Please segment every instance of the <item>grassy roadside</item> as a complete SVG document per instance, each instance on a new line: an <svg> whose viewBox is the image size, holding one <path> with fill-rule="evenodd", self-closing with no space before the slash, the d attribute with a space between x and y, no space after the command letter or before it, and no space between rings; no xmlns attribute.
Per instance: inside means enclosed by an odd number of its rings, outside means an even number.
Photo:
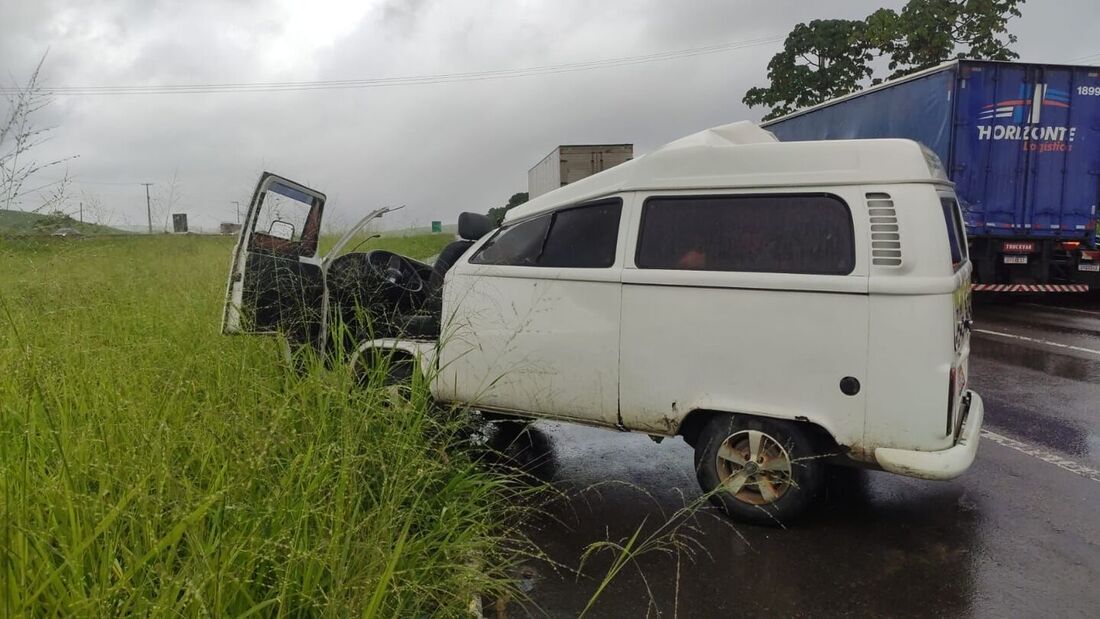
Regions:
<svg viewBox="0 0 1100 619"><path fill-rule="evenodd" d="M394 234L386 234L376 238L371 238L374 233L366 232L353 237L344 248L342 252L359 251L368 251L374 249L392 251L418 259L423 259L436 255L448 244L454 240L454 234L440 233L419 234L406 236ZM322 255L339 240L340 235L326 235L321 237L319 245Z"/></svg>
<svg viewBox="0 0 1100 619"><path fill-rule="evenodd" d="M446 449L452 432L429 413L423 389L407 400L391 400L380 390L356 390L344 372L316 369L302 378L279 367L276 341L218 334L218 321L233 238L170 237L2 242L0 257L0 615L144 615L277 615L454 616L465 613L469 593L501 590L511 558L503 549L512 511L508 478L479 468L463 453ZM425 257L439 250L434 244L411 236L410 254Z"/></svg>

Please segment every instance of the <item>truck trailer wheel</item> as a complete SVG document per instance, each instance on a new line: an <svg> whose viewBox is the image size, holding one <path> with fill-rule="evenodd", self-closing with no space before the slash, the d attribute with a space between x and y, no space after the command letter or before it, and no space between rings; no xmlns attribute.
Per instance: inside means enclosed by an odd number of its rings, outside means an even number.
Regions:
<svg viewBox="0 0 1100 619"><path fill-rule="evenodd" d="M820 459L808 458L815 455L812 438L797 423L727 414L716 414L704 426L696 443L695 454L696 474L703 490L711 493L710 500L735 519L756 524L776 525L785 524L800 515L819 495L824 483L824 465Z"/></svg>

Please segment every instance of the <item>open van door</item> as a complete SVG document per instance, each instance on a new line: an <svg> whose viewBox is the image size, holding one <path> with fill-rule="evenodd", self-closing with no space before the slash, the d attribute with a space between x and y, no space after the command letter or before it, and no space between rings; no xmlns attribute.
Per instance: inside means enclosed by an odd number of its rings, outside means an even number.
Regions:
<svg viewBox="0 0 1100 619"><path fill-rule="evenodd" d="M325 291L324 276L318 252L321 219L325 198L324 194L264 171L256 188L235 249L228 282L222 329L224 334L263 333L284 333L294 343L320 345L323 324Z"/></svg>

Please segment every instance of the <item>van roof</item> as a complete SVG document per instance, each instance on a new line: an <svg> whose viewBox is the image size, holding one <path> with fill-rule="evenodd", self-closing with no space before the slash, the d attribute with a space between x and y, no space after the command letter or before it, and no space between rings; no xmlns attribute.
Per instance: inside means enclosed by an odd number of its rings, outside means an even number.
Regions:
<svg viewBox="0 0 1100 619"><path fill-rule="evenodd" d="M924 182L950 183L934 154L912 140L886 139L779 142L772 133L746 120L705 130L671 142L647 154L537 197L506 212L505 222L509 223L561 207L628 191L783 187Z"/></svg>

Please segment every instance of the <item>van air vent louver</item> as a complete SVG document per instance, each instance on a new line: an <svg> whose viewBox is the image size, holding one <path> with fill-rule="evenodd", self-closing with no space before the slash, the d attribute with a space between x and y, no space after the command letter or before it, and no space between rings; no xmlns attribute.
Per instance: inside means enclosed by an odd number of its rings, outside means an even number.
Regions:
<svg viewBox="0 0 1100 619"><path fill-rule="evenodd" d="M899 267L902 263L902 256L899 229L896 211L891 197L885 193L866 193L871 233L871 256L873 265L878 266Z"/></svg>

